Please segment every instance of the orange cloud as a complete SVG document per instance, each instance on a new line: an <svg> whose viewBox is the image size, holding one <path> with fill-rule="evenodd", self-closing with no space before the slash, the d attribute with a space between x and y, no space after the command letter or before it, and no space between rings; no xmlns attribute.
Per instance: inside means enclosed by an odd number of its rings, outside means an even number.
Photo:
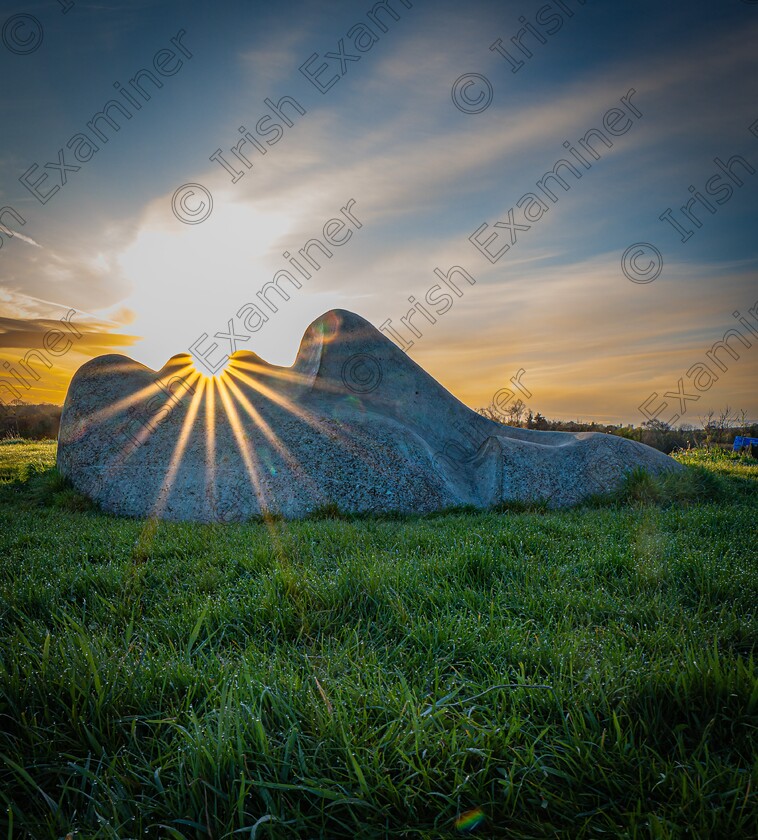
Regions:
<svg viewBox="0 0 758 840"><path fill-rule="evenodd" d="M7 404L16 399L29 403L51 402L62 403L71 377L80 366L93 357L132 346L140 337L112 332L112 325L92 319L77 323L75 310L69 310L61 319L0 317L0 402Z"/></svg>

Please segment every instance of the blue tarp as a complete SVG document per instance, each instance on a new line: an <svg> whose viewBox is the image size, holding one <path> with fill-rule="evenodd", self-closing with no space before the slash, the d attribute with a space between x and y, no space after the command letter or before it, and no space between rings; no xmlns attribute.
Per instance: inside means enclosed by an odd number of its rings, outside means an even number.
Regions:
<svg viewBox="0 0 758 840"><path fill-rule="evenodd" d="M751 445L758 446L758 438L743 436L736 436L734 442L733 451L739 451L744 448L747 448Z"/></svg>

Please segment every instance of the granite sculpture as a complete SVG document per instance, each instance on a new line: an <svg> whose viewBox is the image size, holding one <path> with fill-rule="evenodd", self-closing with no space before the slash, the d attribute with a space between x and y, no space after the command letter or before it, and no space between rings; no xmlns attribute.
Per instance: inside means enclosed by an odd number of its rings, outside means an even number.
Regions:
<svg viewBox="0 0 758 840"><path fill-rule="evenodd" d="M57 461L61 473L108 512L129 516L205 522L242 521L271 514L295 519L331 505L347 512L428 512L465 505L485 509L503 502L545 500L550 507L568 506L619 486L625 471L641 466L652 473L683 468L670 457L641 443L605 434L529 430L502 425L466 407L366 320L345 310L332 310L306 329L295 363L289 368L270 365L252 352L238 351L219 378L202 377L185 354L172 357L159 373L121 355L104 355L84 364L72 379L62 412Z"/></svg>

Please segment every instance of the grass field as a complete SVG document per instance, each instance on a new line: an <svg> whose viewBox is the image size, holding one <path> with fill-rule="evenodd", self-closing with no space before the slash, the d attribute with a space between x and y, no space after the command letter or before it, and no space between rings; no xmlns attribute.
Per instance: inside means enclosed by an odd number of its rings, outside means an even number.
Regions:
<svg viewBox="0 0 758 840"><path fill-rule="evenodd" d="M681 457L690 467L682 478L661 482L633 474L618 498L567 511L461 512L423 518L330 518L220 526L145 523L107 516L90 507L54 472L54 443L5 441L0 446L0 838L247 838L494 837L752 838L758 836L758 682L754 657L758 628L758 462L705 451Z"/></svg>

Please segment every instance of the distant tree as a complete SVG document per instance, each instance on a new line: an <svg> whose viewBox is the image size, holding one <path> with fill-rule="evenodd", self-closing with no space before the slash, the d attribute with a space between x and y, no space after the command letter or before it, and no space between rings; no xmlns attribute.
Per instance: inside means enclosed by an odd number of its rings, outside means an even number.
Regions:
<svg viewBox="0 0 758 840"><path fill-rule="evenodd" d="M538 411L534 417L533 422L535 429L542 430L547 430L549 425L547 419Z"/></svg>

